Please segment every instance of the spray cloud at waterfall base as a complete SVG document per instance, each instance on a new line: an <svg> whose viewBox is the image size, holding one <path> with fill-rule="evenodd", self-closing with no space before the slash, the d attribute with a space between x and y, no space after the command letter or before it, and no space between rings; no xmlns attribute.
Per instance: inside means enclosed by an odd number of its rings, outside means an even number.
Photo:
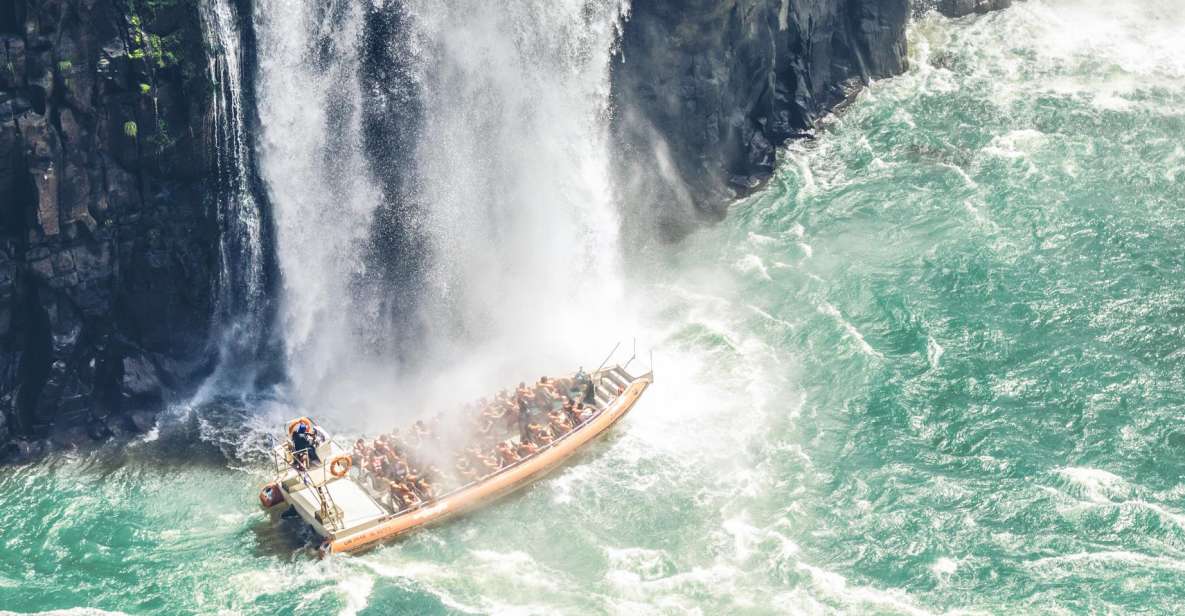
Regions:
<svg viewBox="0 0 1185 616"><path fill-rule="evenodd" d="M515 2L505 6L431 2L384 5L339 1L320 8L278 0L256 7L261 50L260 98L264 140L261 163L276 211L281 274L286 294L284 321L291 381L298 401L314 409L336 408L363 415L416 406L440 396L473 395L515 381L598 361L614 340L630 336L628 318L623 318L618 216L608 177L608 61L624 6L617 2Z"/></svg>

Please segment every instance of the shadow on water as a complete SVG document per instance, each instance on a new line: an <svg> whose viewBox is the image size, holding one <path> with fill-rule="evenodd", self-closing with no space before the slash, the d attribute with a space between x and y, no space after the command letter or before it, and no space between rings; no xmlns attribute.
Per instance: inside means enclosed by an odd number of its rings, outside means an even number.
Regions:
<svg viewBox="0 0 1185 616"><path fill-rule="evenodd" d="M253 556L270 557L287 557L291 559L303 558L316 559L320 539L312 529L293 512L289 515L284 513L290 507L279 506L275 508L283 511L268 512L263 518L249 527L254 538L252 552Z"/></svg>

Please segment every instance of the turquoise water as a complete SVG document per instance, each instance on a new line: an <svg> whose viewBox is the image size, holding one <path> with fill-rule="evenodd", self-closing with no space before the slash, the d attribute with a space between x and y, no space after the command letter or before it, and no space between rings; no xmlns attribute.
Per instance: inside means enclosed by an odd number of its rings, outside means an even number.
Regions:
<svg viewBox="0 0 1185 616"><path fill-rule="evenodd" d="M263 435L292 411L279 403L213 404L170 412L157 432L131 445L6 469L0 481L0 609L28 612L89 608L128 613L728 613L889 614L1178 613L1185 604L1185 383L1179 367L1185 354L1185 25L1172 2L1135 5L1031 0L1002 13L962 21L925 18L911 27L912 70L876 84L810 142L791 145L783 169L765 191L736 207L727 222L670 247L639 255L625 287L647 301L635 311L655 342L658 381L633 414L575 464L499 506L363 555L317 561L256 509L255 489L266 477Z"/></svg>

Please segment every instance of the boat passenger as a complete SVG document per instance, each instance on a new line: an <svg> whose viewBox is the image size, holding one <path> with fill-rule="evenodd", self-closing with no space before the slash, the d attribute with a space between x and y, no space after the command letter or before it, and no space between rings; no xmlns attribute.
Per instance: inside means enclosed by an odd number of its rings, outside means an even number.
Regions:
<svg viewBox="0 0 1185 616"><path fill-rule="evenodd" d="M481 476L485 476L495 472L501 468L501 465L495 457L484 455L479 460L484 467L486 472Z"/></svg>
<svg viewBox="0 0 1185 616"><path fill-rule="evenodd" d="M566 420L563 414L557 411L554 411L548 414L549 418L549 422L548 426L553 434L558 438L560 436L565 434L572 429L567 425Z"/></svg>
<svg viewBox="0 0 1185 616"><path fill-rule="evenodd" d="M422 500L417 493L406 484L397 484L399 488L399 493L405 508L413 508L421 504Z"/></svg>
<svg viewBox="0 0 1185 616"><path fill-rule="evenodd" d="M388 483L388 495L391 501L391 505L397 512L414 507L415 505L419 504L420 500L417 495L402 483L392 481Z"/></svg>
<svg viewBox="0 0 1185 616"><path fill-rule="evenodd" d="M388 490L388 498L393 509L398 512L413 506L417 500L414 494L409 492L403 484L393 481L387 481L386 483Z"/></svg>
<svg viewBox="0 0 1185 616"><path fill-rule="evenodd" d="M546 427L540 424L535 423L529 425L528 428L531 434L531 440L539 445L546 445L550 443L554 440L552 435Z"/></svg>
<svg viewBox="0 0 1185 616"><path fill-rule="evenodd" d="M520 391L517 399L518 411L517 419L522 440L529 440L529 434L528 425L530 421L529 410L529 401L528 397Z"/></svg>
<svg viewBox="0 0 1185 616"><path fill-rule="evenodd" d="M416 483L415 486L418 492L426 503L435 500L436 496L436 491L434 486L427 480L421 477Z"/></svg>
<svg viewBox="0 0 1185 616"><path fill-rule="evenodd" d="M505 408L503 415L507 429L513 429L519 425L519 420L520 414L518 406L515 402L510 402Z"/></svg>
<svg viewBox="0 0 1185 616"><path fill-rule="evenodd" d="M531 388L527 387L525 382L520 382L516 392L517 397L520 401L520 406L521 408L521 403L525 401L528 406L536 406L536 390L532 386Z"/></svg>
<svg viewBox="0 0 1185 616"><path fill-rule="evenodd" d="M497 403L486 405L482 412L482 416L494 420L502 418L505 414L507 408L500 402Z"/></svg>
<svg viewBox="0 0 1185 616"><path fill-rule="evenodd" d="M556 379L548 377L542 377L540 385L541 391L540 397L544 399L544 403L540 407L546 410L553 410L560 402L563 398L563 391L558 387Z"/></svg>
<svg viewBox="0 0 1185 616"><path fill-rule="evenodd" d="M360 438L355 441L351 457L352 466L361 469L368 456L368 447L364 439Z"/></svg>
<svg viewBox="0 0 1185 616"><path fill-rule="evenodd" d="M478 474L469 463L468 459L463 457L459 457L455 465L456 473L463 479L467 481L472 481L478 479Z"/></svg>
<svg viewBox="0 0 1185 616"><path fill-rule="evenodd" d="M402 480L412 473L405 461L397 458L388 468L386 476L396 481Z"/></svg>
<svg viewBox="0 0 1185 616"><path fill-rule="evenodd" d="M405 451L409 449L408 444L399 428L395 428L391 433L383 436L383 441L390 446L400 451Z"/></svg>
<svg viewBox="0 0 1185 616"><path fill-rule="evenodd" d="M569 422L572 427L576 427L582 422L582 418L580 414L576 412L574 403L565 396L563 399L563 405L561 406L561 410L568 419Z"/></svg>
<svg viewBox="0 0 1185 616"><path fill-rule="evenodd" d="M552 380L553 386L561 395L565 395L569 392L573 382L570 377L559 377Z"/></svg>
<svg viewBox="0 0 1185 616"><path fill-rule="evenodd" d="M505 442L499 442L495 449L501 462L503 467L509 466L521 460L520 459L516 452L512 449L510 445Z"/></svg>
<svg viewBox="0 0 1185 616"><path fill-rule="evenodd" d="M372 485L377 489L379 489L384 476L383 472L382 463L384 458L380 455L374 454L370 459L368 467L372 480Z"/></svg>
<svg viewBox="0 0 1185 616"><path fill-rule="evenodd" d="M484 414L477 419L477 430L481 435L486 436L490 435L493 425L493 420Z"/></svg>
<svg viewBox="0 0 1185 616"><path fill-rule="evenodd" d="M516 452L520 458L524 459L536 453L538 449L534 444L528 441L517 443Z"/></svg>

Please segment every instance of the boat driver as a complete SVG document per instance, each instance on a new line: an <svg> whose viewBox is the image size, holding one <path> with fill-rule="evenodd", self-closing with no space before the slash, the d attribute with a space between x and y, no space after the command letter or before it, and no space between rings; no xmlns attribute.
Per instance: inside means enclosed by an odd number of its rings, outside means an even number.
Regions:
<svg viewBox="0 0 1185 616"><path fill-rule="evenodd" d="M313 427L300 422L292 436L292 448L295 455L300 456L305 453L307 457L306 465L310 466L320 464L320 460L316 450L319 440L319 436Z"/></svg>

